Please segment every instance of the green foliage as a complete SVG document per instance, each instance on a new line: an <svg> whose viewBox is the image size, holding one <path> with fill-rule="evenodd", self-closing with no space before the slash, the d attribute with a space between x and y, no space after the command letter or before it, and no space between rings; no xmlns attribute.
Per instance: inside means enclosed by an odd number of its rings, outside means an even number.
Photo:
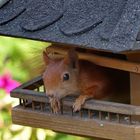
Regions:
<svg viewBox="0 0 140 140"><path fill-rule="evenodd" d="M31 59L33 52L33 51L38 49L44 46L48 46L48 43L41 42L29 40L21 39L6 37L0 37L0 71L2 73L3 68L8 68L12 73L13 77L19 81L23 82L27 80L27 76L28 78L30 74L30 64L27 63L27 61Z"/></svg>
<svg viewBox="0 0 140 140"><path fill-rule="evenodd" d="M12 74L13 79L21 83L25 82L28 78L29 79L33 69L30 65L29 61L37 51L44 47L50 45L47 43L29 40L21 39L6 37L0 37L0 75L2 75L6 69L7 70ZM6 94L4 90L0 89L0 140L87 140L87 139L79 137L64 134L56 133L50 130L46 130L33 128L15 125L12 124L11 117L11 107L15 104L17 104L17 100L16 100L12 98L7 94ZM33 52L33 49L35 53L31 53Z"/></svg>

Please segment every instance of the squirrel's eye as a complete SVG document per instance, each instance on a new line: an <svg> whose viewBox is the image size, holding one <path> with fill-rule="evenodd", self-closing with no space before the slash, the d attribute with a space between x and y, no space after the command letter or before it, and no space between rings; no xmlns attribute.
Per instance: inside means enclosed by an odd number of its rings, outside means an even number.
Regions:
<svg viewBox="0 0 140 140"><path fill-rule="evenodd" d="M67 73L63 75L63 81L69 80L69 74Z"/></svg>

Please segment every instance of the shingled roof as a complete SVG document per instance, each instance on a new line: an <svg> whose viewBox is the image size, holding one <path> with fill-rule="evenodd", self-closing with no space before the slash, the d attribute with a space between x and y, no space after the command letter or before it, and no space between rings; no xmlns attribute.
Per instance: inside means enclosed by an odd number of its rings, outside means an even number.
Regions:
<svg viewBox="0 0 140 140"><path fill-rule="evenodd" d="M118 52L130 50L140 49L140 46L135 48L134 44L138 35L140 28L140 0L0 0L0 34L2 35L15 36L53 42L57 42L70 44L81 45L86 48L87 47L115 52Z"/></svg>

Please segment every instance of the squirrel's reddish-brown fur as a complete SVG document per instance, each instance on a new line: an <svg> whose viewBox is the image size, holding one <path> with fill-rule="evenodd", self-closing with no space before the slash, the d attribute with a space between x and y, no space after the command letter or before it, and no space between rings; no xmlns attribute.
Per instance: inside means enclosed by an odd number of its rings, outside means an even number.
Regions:
<svg viewBox="0 0 140 140"><path fill-rule="evenodd" d="M62 59L56 59L54 60L50 59L45 51L43 53L43 57L44 61L47 66L47 67L43 74L43 79L45 87L47 92L46 93L49 97L51 105L52 108L54 112L58 112L60 109L60 99L64 98L66 96L79 94L79 96L76 100L73 106L74 111L79 111L86 100L90 98L115 101L127 100L129 99L129 95L128 95L126 90L130 89L129 88L127 74L121 71L111 69L102 67L88 61L78 59L78 55L75 50L71 49L72 50L69 50L67 55Z"/></svg>

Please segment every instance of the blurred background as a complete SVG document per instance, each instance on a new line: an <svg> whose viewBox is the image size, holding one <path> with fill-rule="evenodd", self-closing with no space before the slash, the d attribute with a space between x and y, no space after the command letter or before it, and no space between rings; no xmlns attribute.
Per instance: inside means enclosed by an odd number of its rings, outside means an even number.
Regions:
<svg viewBox="0 0 140 140"><path fill-rule="evenodd" d="M12 124L11 115L11 110L12 106L16 105L18 101L18 99L14 99L10 97L10 90L11 90L16 87L32 78L37 75L30 73L34 73L31 71L34 71L35 67L39 61L35 61L33 59L37 56L38 58L38 53L37 55L38 50L49 45L48 43L42 42L16 38L4 37L0 36L0 140L88 140L88 138L78 137L70 135L68 135L60 133L56 133L50 130L47 130L34 128L23 126L16 125ZM37 62L36 63L32 65L33 62Z"/></svg>

